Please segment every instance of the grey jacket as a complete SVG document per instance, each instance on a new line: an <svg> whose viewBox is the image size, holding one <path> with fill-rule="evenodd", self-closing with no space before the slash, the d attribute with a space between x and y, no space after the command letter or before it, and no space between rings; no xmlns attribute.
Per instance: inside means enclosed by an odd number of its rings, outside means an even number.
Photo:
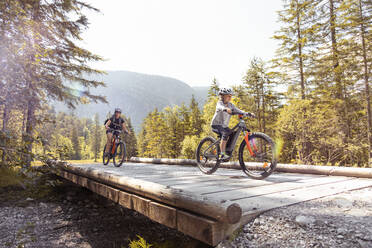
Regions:
<svg viewBox="0 0 372 248"><path fill-rule="evenodd" d="M247 113L237 108L234 104L230 102L226 104L224 104L221 100L217 102L216 109L215 113L212 119L211 125L221 125L224 127L228 127L229 122L231 117L231 115L225 111L224 110L228 108L229 108L232 110L232 114L245 114Z"/></svg>

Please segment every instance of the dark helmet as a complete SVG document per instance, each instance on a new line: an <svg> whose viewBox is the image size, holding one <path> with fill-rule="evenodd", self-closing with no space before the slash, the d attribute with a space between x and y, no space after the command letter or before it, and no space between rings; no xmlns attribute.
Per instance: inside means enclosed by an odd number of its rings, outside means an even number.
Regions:
<svg viewBox="0 0 372 248"><path fill-rule="evenodd" d="M115 108L115 114L117 112L121 113L122 112L120 108Z"/></svg>
<svg viewBox="0 0 372 248"><path fill-rule="evenodd" d="M221 95L233 95L233 91L232 88L228 87L224 87L220 89L218 94Z"/></svg>

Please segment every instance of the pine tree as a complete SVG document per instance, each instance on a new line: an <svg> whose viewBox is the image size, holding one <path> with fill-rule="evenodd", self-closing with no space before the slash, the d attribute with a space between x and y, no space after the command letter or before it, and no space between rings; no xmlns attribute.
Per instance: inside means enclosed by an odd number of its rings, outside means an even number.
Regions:
<svg viewBox="0 0 372 248"><path fill-rule="evenodd" d="M82 102L84 98L94 101L106 101L103 97L90 94L89 88L104 84L97 81L84 78L85 74L96 73L101 73L101 71L93 69L88 66L89 61L101 60L100 57L76 45L75 40L81 40L80 34L88 25L87 19L83 13L84 10L97 10L89 5L76 0L65 1L61 4L58 0L49 1L41 0L31 1L25 0L15 1L5 0L0 5L1 20L0 27L0 36L5 42L0 44L0 54L6 54L12 63L6 63L6 68L1 60L0 70L10 73L11 77L2 77L0 81L4 84L16 83L23 91L25 115L25 132L24 141L28 150L31 154L36 122L35 114L37 110L47 98L66 102L70 107L74 107L77 103ZM67 81L76 82L87 88L78 95L74 94ZM15 82L12 78L18 79Z"/></svg>
<svg viewBox="0 0 372 248"><path fill-rule="evenodd" d="M251 61L250 66L244 78L244 85L248 95L253 97L255 105L254 113L256 113L258 121L259 130L264 133L266 132L268 113L274 105L277 105L278 100L278 96L273 92L274 83L271 79L265 67L265 63L259 58L253 58Z"/></svg>
<svg viewBox="0 0 372 248"><path fill-rule="evenodd" d="M204 123L204 122L202 119L201 112L199 108L198 104L193 94L191 101L190 100L190 105L189 107L191 115L190 120L191 131L190 135L194 135L198 136L200 135L202 131L202 127Z"/></svg>
<svg viewBox="0 0 372 248"><path fill-rule="evenodd" d="M78 133L77 126L74 125L71 132L71 140L73 148L73 153L71 157L72 159L76 160L80 160L81 158L81 147L80 145Z"/></svg>
<svg viewBox="0 0 372 248"><path fill-rule="evenodd" d="M279 20L283 25L273 38L280 41L280 46L277 51L276 59L272 60L274 68L277 68L277 76L283 84L288 84L296 88L300 87L300 98L305 99L307 90L307 80L306 69L311 51L312 35L318 30L319 25L316 21L315 8L318 2L307 0L284 0L284 9L279 12Z"/></svg>
<svg viewBox="0 0 372 248"><path fill-rule="evenodd" d="M214 97L218 95L219 88L219 84L216 78L213 78L212 83L208 91L208 98Z"/></svg>
<svg viewBox="0 0 372 248"><path fill-rule="evenodd" d="M126 142L127 154L128 158L134 157L137 156L138 152L137 145L137 140L135 132L131 122L131 120L130 118L126 118L126 120L127 126L130 132L130 134L126 136L125 141Z"/></svg>

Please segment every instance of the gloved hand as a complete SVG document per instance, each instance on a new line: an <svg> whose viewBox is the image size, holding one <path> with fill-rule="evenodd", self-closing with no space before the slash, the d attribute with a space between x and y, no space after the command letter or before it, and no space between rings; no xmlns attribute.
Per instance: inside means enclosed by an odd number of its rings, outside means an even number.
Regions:
<svg viewBox="0 0 372 248"><path fill-rule="evenodd" d="M247 112L246 115L248 117L254 118L257 116L253 113L251 113Z"/></svg>

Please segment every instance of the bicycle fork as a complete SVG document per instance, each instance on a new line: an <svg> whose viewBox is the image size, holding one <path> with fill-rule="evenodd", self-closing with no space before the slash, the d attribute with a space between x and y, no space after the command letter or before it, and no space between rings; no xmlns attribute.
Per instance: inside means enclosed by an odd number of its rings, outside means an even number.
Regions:
<svg viewBox="0 0 372 248"><path fill-rule="evenodd" d="M256 145L254 139L250 138L251 134L250 132L244 132L244 137L247 147L248 150L251 156L254 157L256 156L256 153L258 150ZM253 149L252 148L253 145ZM254 149L254 151L252 150Z"/></svg>
<svg viewBox="0 0 372 248"><path fill-rule="evenodd" d="M114 154L116 146L116 144L115 140L113 140L112 145L111 154Z"/></svg>

